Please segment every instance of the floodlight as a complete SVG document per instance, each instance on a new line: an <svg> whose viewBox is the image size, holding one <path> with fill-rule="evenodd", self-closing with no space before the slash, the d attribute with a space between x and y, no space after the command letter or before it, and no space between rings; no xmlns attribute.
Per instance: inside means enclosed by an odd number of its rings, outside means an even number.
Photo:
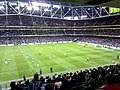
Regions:
<svg viewBox="0 0 120 90"><path fill-rule="evenodd" d="M50 7L50 4L42 3L40 3L41 6L46 7Z"/></svg>
<svg viewBox="0 0 120 90"><path fill-rule="evenodd" d="M68 8L69 12L71 9L72 8Z"/></svg>
<svg viewBox="0 0 120 90"><path fill-rule="evenodd" d="M88 16L86 15L82 15L81 18L86 18Z"/></svg>
<svg viewBox="0 0 120 90"><path fill-rule="evenodd" d="M60 8L60 5L53 5L53 8Z"/></svg>
<svg viewBox="0 0 120 90"><path fill-rule="evenodd" d="M5 3L4 2L0 2L0 5L5 5Z"/></svg>
<svg viewBox="0 0 120 90"><path fill-rule="evenodd" d="M68 17L64 17L64 19L72 20L70 19L73 17L70 16Z"/></svg>
<svg viewBox="0 0 120 90"><path fill-rule="evenodd" d="M102 7L102 9L105 9L107 7Z"/></svg>
<svg viewBox="0 0 120 90"><path fill-rule="evenodd" d="M78 16L76 16L75 15L74 20L78 20Z"/></svg>
<svg viewBox="0 0 120 90"><path fill-rule="evenodd" d="M28 3L20 3L20 6L23 7L28 6Z"/></svg>
<svg viewBox="0 0 120 90"><path fill-rule="evenodd" d="M19 9L18 5L17 7L16 5L15 9Z"/></svg>
<svg viewBox="0 0 120 90"><path fill-rule="evenodd" d="M97 9L100 9L98 6Z"/></svg>
<svg viewBox="0 0 120 90"><path fill-rule="evenodd" d="M88 10L91 10L89 7Z"/></svg>
<svg viewBox="0 0 120 90"><path fill-rule="evenodd" d="M78 10L77 8L76 10Z"/></svg>
<svg viewBox="0 0 120 90"><path fill-rule="evenodd" d="M33 8L34 10L39 11L39 7L35 6L33 6Z"/></svg>
<svg viewBox="0 0 120 90"><path fill-rule="evenodd" d="M5 9L4 6L0 6L0 9Z"/></svg>
<svg viewBox="0 0 120 90"><path fill-rule="evenodd" d="M32 2L32 5L35 6L40 6L42 4L38 2Z"/></svg>
<svg viewBox="0 0 120 90"><path fill-rule="evenodd" d="M49 9L45 8L44 11L51 11Z"/></svg>
<svg viewBox="0 0 120 90"><path fill-rule="evenodd" d="M30 11L32 10L32 7L31 6L27 6L27 10Z"/></svg>

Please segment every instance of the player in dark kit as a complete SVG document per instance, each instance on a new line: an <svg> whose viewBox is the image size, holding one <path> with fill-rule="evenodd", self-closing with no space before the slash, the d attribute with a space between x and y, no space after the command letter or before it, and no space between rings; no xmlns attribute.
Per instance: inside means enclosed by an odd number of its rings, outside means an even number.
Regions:
<svg viewBox="0 0 120 90"><path fill-rule="evenodd" d="M51 66L50 70L51 74L53 72L53 68Z"/></svg>
<svg viewBox="0 0 120 90"><path fill-rule="evenodd" d="M26 80L26 76L24 74L23 79L25 82Z"/></svg>
<svg viewBox="0 0 120 90"><path fill-rule="evenodd" d="M119 59L120 57L119 55L117 55L117 59Z"/></svg>

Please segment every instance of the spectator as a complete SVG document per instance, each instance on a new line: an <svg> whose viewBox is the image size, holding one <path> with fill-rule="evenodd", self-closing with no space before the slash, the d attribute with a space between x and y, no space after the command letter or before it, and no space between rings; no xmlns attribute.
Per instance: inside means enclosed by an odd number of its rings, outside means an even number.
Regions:
<svg viewBox="0 0 120 90"><path fill-rule="evenodd" d="M34 78L33 79L30 83L29 86L29 90L39 90L40 88L40 83L39 76L36 72L36 74L34 74Z"/></svg>
<svg viewBox="0 0 120 90"><path fill-rule="evenodd" d="M116 85L115 77L112 75L110 74L106 76L106 86L102 89L107 90L120 90L120 86L118 85Z"/></svg>

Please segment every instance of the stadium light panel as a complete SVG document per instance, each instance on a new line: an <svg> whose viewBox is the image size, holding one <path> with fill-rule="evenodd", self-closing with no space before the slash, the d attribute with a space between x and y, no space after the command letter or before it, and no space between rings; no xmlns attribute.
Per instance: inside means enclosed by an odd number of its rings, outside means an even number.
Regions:
<svg viewBox="0 0 120 90"><path fill-rule="evenodd" d="M9 2L10 5L15 5L16 7L17 3L15 3Z"/></svg>

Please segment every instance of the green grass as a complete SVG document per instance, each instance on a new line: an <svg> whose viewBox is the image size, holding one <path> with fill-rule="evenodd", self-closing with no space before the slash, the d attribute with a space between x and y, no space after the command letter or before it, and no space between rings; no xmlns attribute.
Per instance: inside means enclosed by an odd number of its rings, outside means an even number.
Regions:
<svg viewBox="0 0 120 90"><path fill-rule="evenodd" d="M68 70L73 70L81 68L91 67L98 66L106 64L110 64L113 60L117 62L119 61L116 57L120 51L118 50L109 50L101 49L101 47L95 47L91 45L86 45L86 47L83 46L76 43L58 43L54 44L49 44L31 45L12 46L0 46L0 82L10 80L21 78L25 75L28 77L30 76L34 76L32 75L37 72L39 73L40 69L42 69L44 75L50 73L50 67L53 67L53 72L58 72ZM10 59L10 63L9 64L5 64L5 58L8 62L8 59ZM90 58L88 62L85 59L89 57ZM37 64L39 64L39 67L37 67ZM34 60L31 59L34 58Z"/></svg>

